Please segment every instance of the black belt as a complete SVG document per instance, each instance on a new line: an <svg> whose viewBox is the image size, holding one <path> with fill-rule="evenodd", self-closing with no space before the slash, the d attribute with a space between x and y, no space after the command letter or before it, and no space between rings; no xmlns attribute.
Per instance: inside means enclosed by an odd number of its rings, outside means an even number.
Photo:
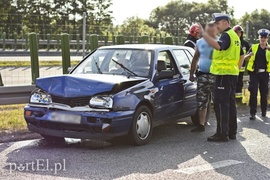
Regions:
<svg viewBox="0 0 270 180"><path fill-rule="evenodd" d="M211 73L201 72L203 71L198 71L200 74L211 75Z"/></svg>

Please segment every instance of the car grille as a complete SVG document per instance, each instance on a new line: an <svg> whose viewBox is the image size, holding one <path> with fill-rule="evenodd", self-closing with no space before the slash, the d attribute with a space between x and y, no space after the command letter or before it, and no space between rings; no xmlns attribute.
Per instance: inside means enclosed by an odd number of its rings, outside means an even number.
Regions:
<svg viewBox="0 0 270 180"><path fill-rule="evenodd" d="M82 97L70 98L66 98L55 96L50 96L52 97L52 101L55 103L59 103L71 106L71 107L82 106L89 105L89 102L91 97Z"/></svg>

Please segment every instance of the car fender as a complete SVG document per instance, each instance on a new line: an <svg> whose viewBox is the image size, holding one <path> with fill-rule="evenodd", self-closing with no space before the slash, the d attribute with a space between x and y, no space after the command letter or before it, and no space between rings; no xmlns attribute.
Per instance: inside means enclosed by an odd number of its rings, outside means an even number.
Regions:
<svg viewBox="0 0 270 180"><path fill-rule="evenodd" d="M139 104L144 103L142 102L147 103L152 106L153 109L154 105L154 96L156 92L156 88L154 88L154 84L149 80L144 81L136 85L122 91L118 93L113 96L114 104L114 109L115 111L120 110L136 110Z"/></svg>

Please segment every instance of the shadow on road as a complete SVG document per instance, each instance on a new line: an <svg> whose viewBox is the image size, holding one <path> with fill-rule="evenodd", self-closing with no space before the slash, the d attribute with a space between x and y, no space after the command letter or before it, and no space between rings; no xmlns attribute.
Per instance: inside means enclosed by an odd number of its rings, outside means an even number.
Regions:
<svg viewBox="0 0 270 180"><path fill-rule="evenodd" d="M24 173L35 175L41 175L45 178L52 175L56 177L64 177L79 179L109 179L120 178L124 179L128 178L133 179L198 179L210 177L208 179L269 179L270 170L260 162L268 163L269 167L269 146L269 123L267 129L263 121L249 122L248 117L243 117L239 126L239 134L236 140L225 143L211 143L206 141L206 138L215 132L215 120L210 120L211 126L208 126L205 133L190 133L190 129L194 126L185 123L164 125L154 129L152 140L148 145L138 147L132 146L119 142L113 145L107 142L94 140L82 141L70 139L61 143L49 143L44 140L39 140L29 141L27 144L15 147L7 155L5 170L10 170L10 163L22 163L34 161L37 159L48 159L51 163L62 162L65 158L66 170L57 172L55 175L53 171L22 171L19 175L23 177ZM243 163L216 169L210 173L209 171L196 172L189 174L175 171L180 169L198 166L226 160L235 160ZM257 145L268 142L265 157L258 156ZM246 139L243 137L249 137L249 132L255 134L258 141ZM265 133L268 137L265 140ZM15 173L19 173L18 169Z"/></svg>

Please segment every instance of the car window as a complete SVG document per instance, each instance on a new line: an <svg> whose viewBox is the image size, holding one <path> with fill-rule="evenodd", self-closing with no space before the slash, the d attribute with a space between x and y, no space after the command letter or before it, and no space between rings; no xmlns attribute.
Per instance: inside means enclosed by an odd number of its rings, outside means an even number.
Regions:
<svg viewBox="0 0 270 180"><path fill-rule="evenodd" d="M165 70L170 70L174 71L175 75L176 73L175 68L175 64L173 63L172 54L171 56L170 51L162 51L158 53L158 71ZM165 62L164 65L165 63L165 67L160 66L159 64L164 64L161 62ZM162 69L159 69L160 68Z"/></svg>
<svg viewBox="0 0 270 180"><path fill-rule="evenodd" d="M184 50L186 54L187 55L190 62L191 64L193 57L190 51L186 50ZM192 48L192 50L193 50L193 49Z"/></svg>
<svg viewBox="0 0 270 180"><path fill-rule="evenodd" d="M111 74L122 75L131 74L126 69L130 70L137 75L143 77L149 77L150 65L152 60L152 56L153 52L152 51L136 49L98 49L92 54L83 61L71 74Z"/></svg>
<svg viewBox="0 0 270 180"><path fill-rule="evenodd" d="M178 65L179 68L183 74L188 74L190 71L191 64L189 59L187 55L188 53L191 56L188 52L186 54L185 50L180 49L177 49L173 50L173 52L176 58ZM192 60L192 57L191 58Z"/></svg>

